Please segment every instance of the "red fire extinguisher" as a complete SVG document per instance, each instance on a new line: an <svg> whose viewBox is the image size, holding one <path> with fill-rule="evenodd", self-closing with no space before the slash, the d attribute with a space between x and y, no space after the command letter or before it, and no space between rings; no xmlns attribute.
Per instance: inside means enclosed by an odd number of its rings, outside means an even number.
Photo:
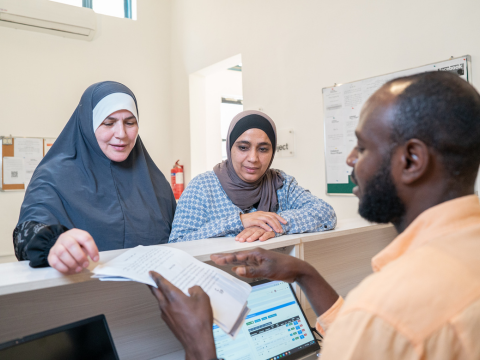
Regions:
<svg viewBox="0 0 480 360"><path fill-rule="evenodd" d="M174 195L174 196L177 201L180 197L184 189L184 180L183 165L179 165L179 160L177 160L177 161L174 165L171 171L171 180L172 188Z"/></svg>

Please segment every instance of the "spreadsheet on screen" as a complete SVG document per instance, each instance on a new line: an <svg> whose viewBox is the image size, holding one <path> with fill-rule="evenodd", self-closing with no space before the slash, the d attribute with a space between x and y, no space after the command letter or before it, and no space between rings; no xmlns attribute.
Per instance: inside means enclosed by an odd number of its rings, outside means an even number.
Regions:
<svg viewBox="0 0 480 360"><path fill-rule="evenodd" d="M233 340L215 325L213 330L218 357L233 360L278 359L292 354L315 344L315 340L311 332L307 321L304 316L288 283L277 281L273 281L262 284L253 287L252 292L248 299L248 306L251 310L247 316L238 336Z"/></svg>

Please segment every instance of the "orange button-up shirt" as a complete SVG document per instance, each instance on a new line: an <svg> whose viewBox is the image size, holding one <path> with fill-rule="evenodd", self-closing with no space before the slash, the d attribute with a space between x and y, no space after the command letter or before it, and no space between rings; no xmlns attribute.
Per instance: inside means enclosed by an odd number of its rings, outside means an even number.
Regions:
<svg viewBox="0 0 480 360"><path fill-rule="evenodd" d="M480 359L480 202L476 195L471 195L445 202L429 209L416 218L410 226L372 260L373 274L369 276L350 292L344 301L340 298L329 311L318 318L317 327L326 331L321 360L351 360L420 359L424 360L469 359Z"/></svg>

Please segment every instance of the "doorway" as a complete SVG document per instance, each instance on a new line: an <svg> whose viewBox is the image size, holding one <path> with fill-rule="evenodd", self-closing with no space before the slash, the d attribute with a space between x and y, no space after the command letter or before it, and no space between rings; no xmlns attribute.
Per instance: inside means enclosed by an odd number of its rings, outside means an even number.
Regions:
<svg viewBox="0 0 480 360"><path fill-rule="evenodd" d="M212 170L214 166L226 157L225 141L229 125L234 116L243 110L242 64L241 55L239 54L191 74L189 78L190 94L190 130L191 160L191 174L192 178L206 171Z"/></svg>

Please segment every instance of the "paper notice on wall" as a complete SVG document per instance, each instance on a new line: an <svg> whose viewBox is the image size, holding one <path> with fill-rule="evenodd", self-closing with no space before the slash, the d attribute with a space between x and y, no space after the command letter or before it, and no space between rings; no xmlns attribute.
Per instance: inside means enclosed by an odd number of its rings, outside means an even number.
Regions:
<svg viewBox="0 0 480 360"><path fill-rule="evenodd" d="M343 123L340 117L333 116L329 116L325 118L326 135L325 138L327 147L344 147L344 134Z"/></svg>
<svg viewBox="0 0 480 360"><path fill-rule="evenodd" d="M3 157L3 183L6 185L20 184L24 184L25 178L25 174L24 159L16 157Z"/></svg>
<svg viewBox="0 0 480 360"><path fill-rule="evenodd" d="M14 151L15 157L23 158L38 159L43 159L43 139L29 138L14 138Z"/></svg>
<svg viewBox="0 0 480 360"><path fill-rule="evenodd" d="M31 179L36 168L42 159L43 158L44 144L44 140L35 138L14 138L14 150L15 158L23 158L23 179L22 183L24 184L26 189Z"/></svg>
<svg viewBox="0 0 480 360"><path fill-rule="evenodd" d="M48 151L49 151L56 139L57 138L45 138L44 141L44 154L46 155Z"/></svg>
<svg viewBox="0 0 480 360"><path fill-rule="evenodd" d="M367 79L362 81L363 91L363 102L366 102L372 94L376 91L388 81L389 79L387 75L381 75L383 76L379 76L372 78Z"/></svg>
<svg viewBox="0 0 480 360"><path fill-rule="evenodd" d="M343 107L343 92L342 88L333 87L331 88L327 88L323 89L324 103L324 108L325 116L336 117L340 117Z"/></svg>
<svg viewBox="0 0 480 360"><path fill-rule="evenodd" d="M349 173L345 161L345 149L343 146L335 147L328 147L328 145L326 149L327 179L327 183L332 184L344 184L348 183L348 177Z"/></svg>
<svg viewBox="0 0 480 360"><path fill-rule="evenodd" d="M25 187L26 190L27 188L29 183L38 164L40 163L41 159L35 158L26 158L24 159L25 177L24 181Z"/></svg>

